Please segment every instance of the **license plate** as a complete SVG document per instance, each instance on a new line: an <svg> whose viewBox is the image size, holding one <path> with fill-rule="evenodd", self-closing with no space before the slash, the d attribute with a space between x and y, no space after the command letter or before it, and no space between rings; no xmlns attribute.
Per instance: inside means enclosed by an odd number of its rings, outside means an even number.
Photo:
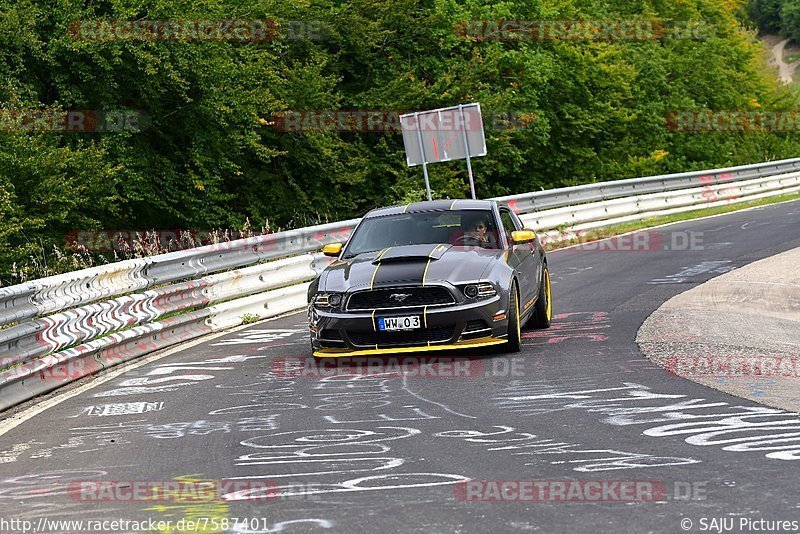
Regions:
<svg viewBox="0 0 800 534"><path fill-rule="evenodd" d="M378 318L378 329L381 331L392 331L411 330L420 328L420 316L405 316L403 317Z"/></svg>

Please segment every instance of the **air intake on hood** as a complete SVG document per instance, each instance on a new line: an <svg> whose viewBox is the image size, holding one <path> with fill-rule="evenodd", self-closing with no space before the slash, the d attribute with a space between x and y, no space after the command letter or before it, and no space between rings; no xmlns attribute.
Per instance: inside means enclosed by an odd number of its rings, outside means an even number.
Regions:
<svg viewBox="0 0 800 534"><path fill-rule="evenodd" d="M445 252L451 248L451 245L439 244L425 244L423 245L408 245L392 247L388 249L377 257L372 263L378 263L394 261L415 260L436 260L442 257Z"/></svg>

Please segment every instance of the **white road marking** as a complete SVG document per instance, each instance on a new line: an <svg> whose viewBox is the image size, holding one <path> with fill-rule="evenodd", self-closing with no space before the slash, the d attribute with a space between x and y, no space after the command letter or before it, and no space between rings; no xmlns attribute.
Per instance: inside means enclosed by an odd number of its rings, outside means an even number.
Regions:
<svg viewBox="0 0 800 534"><path fill-rule="evenodd" d="M440 407L445 411L461 417L477 419L477 417L469 415L462 414L455 411L445 405L423 397L417 393L413 392L408 385L407 376L403 376L403 385L402 389L411 395L420 400L436 405Z"/></svg>
<svg viewBox="0 0 800 534"><path fill-rule="evenodd" d="M80 414L72 417L79 417L83 415L106 417L107 416L138 414L151 411L159 411L163 409L165 403L160 401L152 402L141 401L139 402L117 403L100 405L93 405L84 407Z"/></svg>
<svg viewBox="0 0 800 534"><path fill-rule="evenodd" d="M123 364L103 373L83 385L57 395L10 416L6 419L0 422L0 436L1 436L37 415L69 399L110 381L127 372L209 341L253 326L253 324L248 324L199 338L141 359L137 359L129 363ZM304 313L303 309L276 317L267 319L264 322L277 320L293 314Z"/></svg>

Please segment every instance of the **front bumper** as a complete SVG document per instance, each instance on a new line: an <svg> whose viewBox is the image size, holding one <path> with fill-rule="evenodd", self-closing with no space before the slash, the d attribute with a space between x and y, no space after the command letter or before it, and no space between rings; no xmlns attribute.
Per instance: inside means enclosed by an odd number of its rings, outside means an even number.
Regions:
<svg viewBox="0 0 800 534"><path fill-rule="evenodd" d="M504 343L508 328L508 322L500 295L489 298L441 306L428 306L351 311L319 310L309 305L309 322L314 356L351 356L382 353L416 352L426 350L448 350ZM410 331L380 332L377 327L379 318L419 315L422 328Z"/></svg>
<svg viewBox="0 0 800 534"><path fill-rule="evenodd" d="M377 349L354 350L329 348L316 350L314 352L314 357L348 357L387 354L399 354L415 352L425 352L474 348L492 346L506 343L507 339L501 339L488 337L474 340L461 341L450 344L441 344L417 347L401 347Z"/></svg>

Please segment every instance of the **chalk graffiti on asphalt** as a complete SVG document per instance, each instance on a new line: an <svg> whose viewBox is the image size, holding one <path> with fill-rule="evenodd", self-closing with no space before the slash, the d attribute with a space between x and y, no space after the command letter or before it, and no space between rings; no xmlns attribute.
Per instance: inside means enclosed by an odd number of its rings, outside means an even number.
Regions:
<svg viewBox="0 0 800 534"><path fill-rule="evenodd" d="M520 415L534 415L549 414L571 410L579 410L603 415L600 422L616 426L646 426L641 434L651 437L683 437L686 443L698 446L719 446L723 451L738 452L762 451L769 459L800 460L800 416L787 411L759 406L733 406L726 402L711 402L701 398L690 398L686 395L658 393L643 385L625 382L621 386L605 388L573 389L539 383L526 384L514 383L495 398L496 406Z"/></svg>

